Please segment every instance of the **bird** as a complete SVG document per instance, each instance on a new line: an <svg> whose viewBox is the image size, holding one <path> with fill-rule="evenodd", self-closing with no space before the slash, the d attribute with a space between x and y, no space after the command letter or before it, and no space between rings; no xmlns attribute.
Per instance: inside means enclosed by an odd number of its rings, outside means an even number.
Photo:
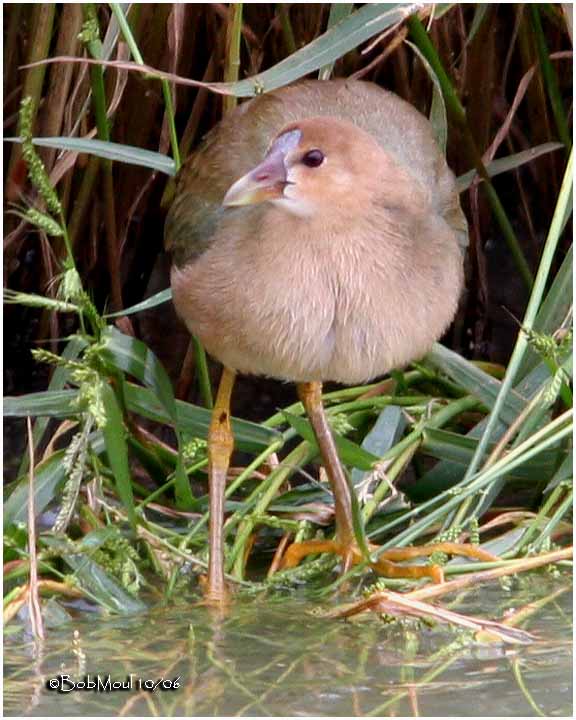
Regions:
<svg viewBox="0 0 576 720"><path fill-rule="evenodd" d="M165 246L172 256L171 284L175 308L190 332L224 366L208 434L209 508L210 512L207 599L222 603L227 596L224 569L223 528L226 477L233 445L230 423L230 402L236 373L260 375L294 383L312 426L334 495L335 539L328 541L311 541L290 547L284 567L295 565L307 554L328 551L339 553L347 566L359 558L353 524L351 487L341 463L323 407L322 384L329 381L352 385L370 381L425 355L452 323L463 287L463 260L468 231L453 173L437 143L429 120L405 100L373 83L354 79L305 80L255 97L226 114L183 165L165 227ZM382 555L373 567L407 576L435 575L430 569L392 565L413 547ZM454 553L469 554L457 546Z"/></svg>

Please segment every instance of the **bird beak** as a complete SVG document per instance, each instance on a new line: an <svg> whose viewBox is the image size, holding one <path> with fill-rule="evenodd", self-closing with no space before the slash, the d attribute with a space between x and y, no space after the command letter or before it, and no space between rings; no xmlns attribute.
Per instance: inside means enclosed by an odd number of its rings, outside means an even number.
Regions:
<svg viewBox="0 0 576 720"><path fill-rule="evenodd" d="M283 190L288 183L286 169L284 162L285 154L278 149L268 154L266 158L255 168L235 182L228 190L222 202L223 207L230 207L251 205L283 197Z"/></svg>

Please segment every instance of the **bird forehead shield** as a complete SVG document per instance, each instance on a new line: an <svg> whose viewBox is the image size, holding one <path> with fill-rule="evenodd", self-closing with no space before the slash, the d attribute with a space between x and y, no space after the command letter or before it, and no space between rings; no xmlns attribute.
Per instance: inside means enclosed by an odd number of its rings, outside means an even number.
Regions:
<svg viewBox="0 0 576 720"><path fill-rule="evenodd" d="M301 129L293 129L285 132L276 138L272 144L269 152L275 152L277 151L283 154L284 156L294 149L299 145L302 135Z"/></svg>

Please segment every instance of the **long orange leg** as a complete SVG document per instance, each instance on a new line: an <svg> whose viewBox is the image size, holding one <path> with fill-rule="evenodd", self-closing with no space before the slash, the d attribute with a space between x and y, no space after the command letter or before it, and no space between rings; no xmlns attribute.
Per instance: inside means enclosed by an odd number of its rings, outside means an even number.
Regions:
<svg viewBox="0 0 576 720"><path fill-rule="evenodd" d="M325 413L322 401L322 385L319 381L298 384L298 393L313 429L333 493L335 506L336 536L334 540L322 541L312 541L295 544L289 547L282 561L282 568L291 567L298 564L304 556L321 552L330 552L342 555L345 570L354 562L354 555L357 551L354 534L350 490Z"/></svg>
<svg viewBox="0 0 576 720"><path fill-rule="evenodd" d="M224 514L224 498L228 467L234 444L234 440L230 423L230 401L236 373L224 366L212 415L208 436L209 508L209 554L208 581L205 595L208 602L218 604L225 603L227 596L224 574L223 530Z"/></svg>
<svg viewBox="0 0 576 720"><path fill-rule="evenodd" d="M296 566L305 556L326 552L339 555L343 560L345 570L362 560L362 555L355 542L350 491L324 411L321 394L323 385L318 382L298 384L299 395L312 425L335 499L336 536L334 540L312 540L291 545L284 555L281 566L284 569ZM443 582L443 571L439 565L424 566L399 566L393 561L401 561L429 555L434 552L444 552L448 554L460 555L486 561L493 561L499 558L474 546L455 543L438 543L433 545L408 548L391 549L383 552L371 566L377 573L390 577L420 578L429 577L435 582ZM376 550L375 546L370 548Z"/></svg>
<svg viewBox="0 0 576 720"><path fill-rule="evenodd" d="M354 535L350 489L343 470L331 430L327 420L322 401L322 382L311 382L298 384L298 393L311 423L334 495L335 505L336 537L339 542L346 545L354 541Z"/></svg>

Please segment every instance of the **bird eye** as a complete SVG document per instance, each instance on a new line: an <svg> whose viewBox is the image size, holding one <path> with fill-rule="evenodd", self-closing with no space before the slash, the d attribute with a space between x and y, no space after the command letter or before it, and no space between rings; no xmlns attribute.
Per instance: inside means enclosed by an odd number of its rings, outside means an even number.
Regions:
<svg viewBox="0 0 576 720"><path fill-rule="evenodd" d="M307 152L302 158L302 163L308 167L314 168L320 166L324 160L324 155L319 149L314 149Z"/></svg>

